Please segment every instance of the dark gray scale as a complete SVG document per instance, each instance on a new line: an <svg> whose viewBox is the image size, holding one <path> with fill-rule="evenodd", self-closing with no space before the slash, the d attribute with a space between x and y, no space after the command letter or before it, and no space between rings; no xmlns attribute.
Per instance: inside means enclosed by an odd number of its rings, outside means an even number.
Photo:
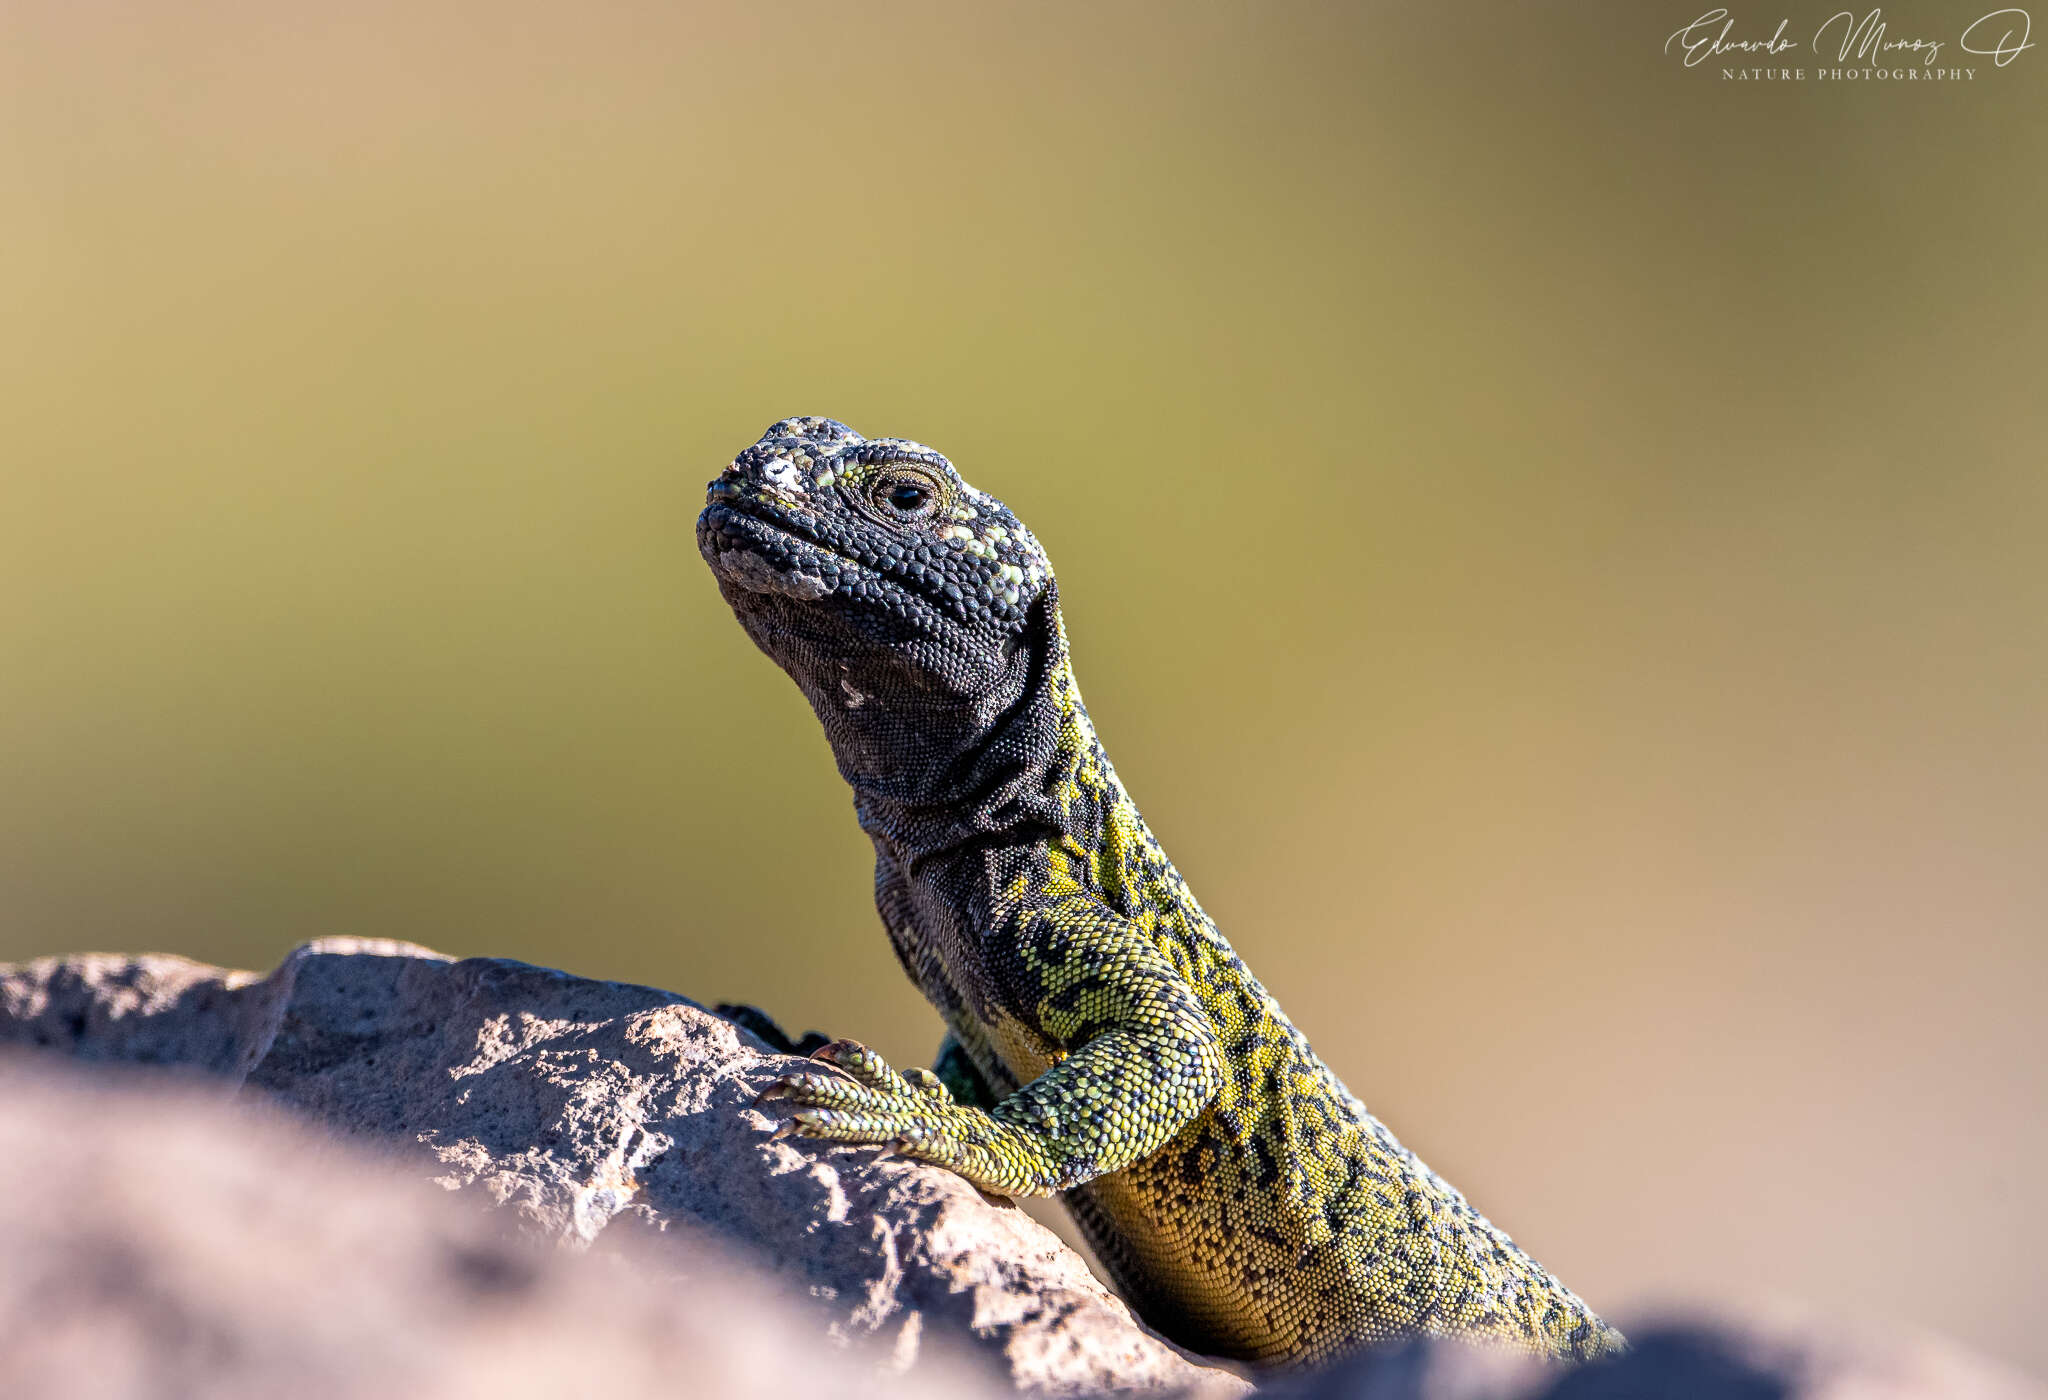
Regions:
<svg viewBox="0 0 2048 1400"><path fill-rule="evenodd" d="M1129 803L1074 691L1051 571L1032 534L999 503L967 487L943 456L907 439L865 439L834 419L798 417L781 420L710 484L698 545L749 637L795 679L818 715L877 853L876 903L901 962L956 1033L941 1076L968 1105L1036 1079L1060 1052L1085 1051L1093 1026L1054 1047L1037 1023L1055 969L1066 986L1050 1009L1076 1017L1112 1005L1136 964L1086 967L1079 934L1082 904L1106 925L1156 914L1154 939L1173 948L1170 974L1146 967L1211 1027L1238 1026L1214 1051L1224 1060L1220 1097L1202 1107L1190 1061L1170 1055L1124 1067L1130 1121L1185 1124L1154 1155L1066 1192L1065 1200L1113 1278L1155 1327L1195 1349L1270 1359L1305 1360L1406 1331L1481 1336L1557 1356L1590 1356L1619 1347L1619 1338L1408 1152L1342 1087L1204 916L1149 832L1122 853L1115 909L1083 861L1084 900L1063 905L1047 896L1053 842L1098 854L1113 812ZM957 507L983 541L972 554L955 532ZM1175 892L1158 910L1142 909L1148 885ZM1066 714L1079 717L1080 750L1064 746ZM999 583L999 564L1017 565L1027 581ZM1508 1318L1487 1296L1519 1299Z"/></svg>

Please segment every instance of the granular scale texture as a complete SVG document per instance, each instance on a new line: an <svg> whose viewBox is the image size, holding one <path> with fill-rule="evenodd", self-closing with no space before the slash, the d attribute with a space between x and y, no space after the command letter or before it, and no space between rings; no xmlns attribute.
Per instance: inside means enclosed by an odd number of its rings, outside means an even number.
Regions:
<svg viewBox="0 0 2048 1400"><path fill-rule="evenodd" d="M819 716L877 854L876 905L902 964L950 1027L933 1068L899 1071L851 1040L818 1050L819 1069L790 1076L769 1092L792 1108L783 1130L830 1142L877 1145L951 1169L993 1193L1061 1196L1115 1280L1152 1326L1194 1350L1266 1362L1309 1363L1364 1346L1422 1334L1501 1344L1578 1361L1620 1351L1623 1338L1395 1139L1324 1064L1208 918L1147 828L1101 747L1076 686L1053 573L1033 534L998 501L966 484L944 456L908 439L866 439L835 420L801 416L776 423L711 483L698 525L699 547L748 635L797 682Z"/></svg>

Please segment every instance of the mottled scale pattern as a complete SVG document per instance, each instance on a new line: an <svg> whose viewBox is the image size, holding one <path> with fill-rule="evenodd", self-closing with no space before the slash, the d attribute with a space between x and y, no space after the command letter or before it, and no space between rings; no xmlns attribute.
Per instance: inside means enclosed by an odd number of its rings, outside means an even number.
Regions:
<svg viewBox="0 0 2048 1400"><path fill-rule="evenodd" d="M776 423L711 482L698 527L700 549L748 635L797 682L818 715L876 853L876 905L901 962L950 1027L933 1069L897 1071L857 1042L835 1041L768 1092L788 1113L782 1129L819 1140L880 1146L949 1168L994 1193L1061 1194L1116 1282L1155 1328L1196 1351L1293 1364L1418 1334L1494 1342L1568 1360L1617 1352L1623 1339L1394 1138L1341 1083L1219 933L1142 821L1097 738L1075 681L1053 573L1034 536L998 501L969 486L941 454L908 439L867 439L834 420L799 416Z"/></svg>

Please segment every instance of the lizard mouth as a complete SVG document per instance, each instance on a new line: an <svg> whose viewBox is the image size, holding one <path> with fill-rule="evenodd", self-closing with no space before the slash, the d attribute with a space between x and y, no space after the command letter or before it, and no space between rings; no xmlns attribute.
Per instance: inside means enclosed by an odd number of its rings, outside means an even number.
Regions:
<svg viewBox="0 0 2048 1400"><path fill-rule="evenodd" d="M937 613L965 622L962 605L948 598L927 596L909 577L902 564L883 553L873 553L873 564L855 556L856 541L839 548L819 537L818 528L767 501L744 494L738 486L724 480L713 482L697 526L701 554L719 578L749 592L777 595L807 602L834 595L862 602L905 619Z"/></svg>
<svg viewBox="0 0 2048 1400"><path fill-rule="evenodd" d="M728 504L715 501L705 508L698 521L700 551L717 576L751 592L776 594L806 601L822 598L841 587L849 570L858 567L802 536Z"/></svg>

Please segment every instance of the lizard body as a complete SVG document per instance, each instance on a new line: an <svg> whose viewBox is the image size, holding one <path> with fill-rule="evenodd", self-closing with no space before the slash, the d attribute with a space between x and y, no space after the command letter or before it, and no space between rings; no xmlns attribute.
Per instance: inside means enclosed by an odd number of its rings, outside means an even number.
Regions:
<svg viewBox="0 0 2048 1400"><path fill-rule="evenodd" d="M818 1053L833 1066L791 1075L769 1091L795 1108L785 1128L819 1140L886 1146L1004 1194L1061 1194L1113 1278L1152 1325L1192 1349L1268 1362L1304 1363L1406 1335L1438 1335L1505 1344L1555 1358L1588 1359L1621 1350L1622 1338L1396 1140L1338 1080L1222 937L1142 822L1096 736L1075 682L1053 574L1033 535L999 502L967 485L943 456L907 439L868 440L829 418L778 421L709 485L698 545L748 635L795 679L819 716L877 854L876 905L903 966L950 1027L934 1070L896 1071L856 1042L838 1041Z"/></svg>

